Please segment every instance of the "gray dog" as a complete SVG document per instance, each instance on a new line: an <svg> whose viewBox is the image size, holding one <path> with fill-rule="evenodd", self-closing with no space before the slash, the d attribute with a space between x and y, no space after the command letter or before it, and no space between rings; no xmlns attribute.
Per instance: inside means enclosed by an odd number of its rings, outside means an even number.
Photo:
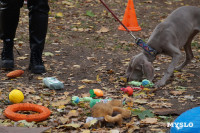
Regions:
<svg viewBox="0 0 200 133"><path fill-rule="evenodd" d="M157 25L150 37L147 43L150 47L157 51L155 55L150 55L147 51L143 51L143 52L133 57L130 62L128 68L126 72L126 74L128 81L135 80L141 80L144 75L148 80L152 81L154 77L154 69L152 65L152 62L156 59L156 55L159 54L164 54L168 55L172 57L172 60L165 73L161 80L158 81L155 85L155 87L160 87L165 85L167 80L173 75L173 71L176 70L180 70L186 65L190 62L193 57L193 54L191 48L191 43L193 39L193 38L200 30L200 8L192 6L185 6L177 9L170 14L165 20L165 21ZM181 57L181 53L180 48L184 47L186 55L186 59L181 65L177 66L179 61Z"/></svg>

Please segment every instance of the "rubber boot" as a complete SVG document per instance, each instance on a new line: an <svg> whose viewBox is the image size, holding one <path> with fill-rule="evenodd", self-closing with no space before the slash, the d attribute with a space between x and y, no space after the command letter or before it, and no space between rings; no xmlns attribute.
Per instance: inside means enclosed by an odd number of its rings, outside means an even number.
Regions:
<svg viewBox="0 0 200 133"><path fill-rule="evenodd" d="M28 0L27 3L29 11L29 29L30 41L30 45L31 53L29 69L33 73L39 74L44 73L46 72L44 64L42 59L42 55L44 48L45 40L47 31L48 23L48 15L49 9L48 0Z"/></svg>
<svg viewBox="0 0 200 133"><path fill-rule="evenodd" d="M1 68L6 69L13 69L14 67L14 60L13 51L13 47L14 45L13 40L8 39L4 39L6 40L3 40L3 49L1 54L2 64L1 63Z"/></svg>
<svg viewBox="0 0 200 133"><path fill-rule="evenodd" d="M20 12L20 8L21 6L22 0L18 1L14 0L0 0L0 37L3 41L3 49L1 55L1 67L4 69L10 69L14 68L14 63L13 50L14 42L13 42L18 24Z"/></svg>

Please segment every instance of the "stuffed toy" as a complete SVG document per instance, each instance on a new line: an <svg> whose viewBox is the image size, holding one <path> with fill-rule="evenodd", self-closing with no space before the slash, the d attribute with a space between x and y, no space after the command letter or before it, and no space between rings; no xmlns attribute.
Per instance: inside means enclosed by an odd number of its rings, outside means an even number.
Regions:
<svg viewBox="0 0 200 133"><path fill-rule="evenodd" d="M103 117L106 122L117 123L120 127L122 124L123 118L127 118L131 116L131 111L123 108L122 109L123 103L121 100L112 100L107 103L96 103L91 109L91 111L92 117L96 118ZM117 113L117 115L113 115L115 114Z"/></svg>

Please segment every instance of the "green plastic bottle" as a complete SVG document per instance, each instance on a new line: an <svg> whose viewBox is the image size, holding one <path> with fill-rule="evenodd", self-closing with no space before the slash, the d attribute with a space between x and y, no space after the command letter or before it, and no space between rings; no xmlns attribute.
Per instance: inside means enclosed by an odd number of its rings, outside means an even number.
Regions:
<svg viewBox="0 0 200 133"><path fill-rule="evenodd" d="M92 108L95 104L100 102L105 103L107 103L113 99L92 99L90 102L90 108Z"/></svg>

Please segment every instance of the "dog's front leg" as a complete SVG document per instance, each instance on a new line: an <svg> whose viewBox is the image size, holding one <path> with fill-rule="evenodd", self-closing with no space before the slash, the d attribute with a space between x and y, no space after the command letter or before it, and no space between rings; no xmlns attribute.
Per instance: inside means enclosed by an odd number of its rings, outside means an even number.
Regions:
<svg viewBox="0 0 200 133"><path fill-rule="evenodd" d="M166 82L170 77L172 75L176 65L177 65L180 59L181 55L181 51L179 49L175 49L177 50L173 49L176 51L176 53L174 53L172 57L172 61L169 66L167 70L161 80L158 81L155 85L156 88L163 86L167 83Z"/></svg>

